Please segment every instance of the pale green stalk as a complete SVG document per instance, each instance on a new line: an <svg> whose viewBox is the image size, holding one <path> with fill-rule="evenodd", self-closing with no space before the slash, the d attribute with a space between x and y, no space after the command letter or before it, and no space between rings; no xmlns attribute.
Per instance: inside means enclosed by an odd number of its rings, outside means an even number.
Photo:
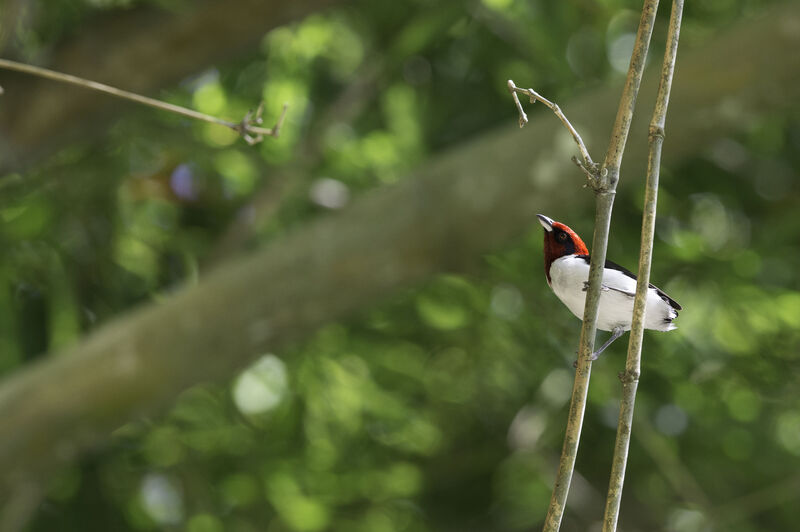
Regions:
<svg viewBox="0 0 800 532"><path fill-rule="evenodd" d="M585 409L591 370L590 356L594 350L601 281L606 254L611 215L622 158L632 119L658 5L658 0L646 0L643 9L626 81L617 114L610 143L603 164L589 181L596 194L596 207L595 228L592 245L589 280L580 341L577 367L562 451L557 474L543 529L546 532L555 532L560 528L575 464Z"/></svg>
<svg viewBox="0 0 800 532"><path fill-rule="evenodd" d="M649 130L649 154L637 285L625 372L621 376L623 385L618 427L610 480L603 522L603 532L616 531L630 441L635 399L641 367L641 353L645 314L645 305L649 283L655 225L660 163L666 116L677 51L683 4L683 0L673 0L667 43L655 108Z"/></svg>

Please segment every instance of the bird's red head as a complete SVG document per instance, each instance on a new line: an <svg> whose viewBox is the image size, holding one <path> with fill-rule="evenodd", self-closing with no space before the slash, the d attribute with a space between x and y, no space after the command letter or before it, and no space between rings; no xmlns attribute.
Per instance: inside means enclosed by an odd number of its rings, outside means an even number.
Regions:
<svg viewBox="0 0 800 532"><path fill-rule="evenodd" d="M586 246L579 236L570 228L562 223L554 221L548 217L541 214L536 215L545 230L544 235L544 255L545 271L549 284L550 280L550 267L553 261L566 255L588 255L589 252Z"/></svg>

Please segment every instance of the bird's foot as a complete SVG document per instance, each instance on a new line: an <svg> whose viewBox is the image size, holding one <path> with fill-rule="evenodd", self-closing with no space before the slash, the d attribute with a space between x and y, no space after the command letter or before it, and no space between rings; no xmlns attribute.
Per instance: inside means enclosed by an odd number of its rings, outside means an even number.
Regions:
<svg viewBox="0 0 800 532"><path fill-rule="evenodd" d="M600 353L599 351L591 354L588 358L591 361L595 361L599 357ZM576 368L578 367L578 361L577 359L573 361L573 367Z"/></svg>

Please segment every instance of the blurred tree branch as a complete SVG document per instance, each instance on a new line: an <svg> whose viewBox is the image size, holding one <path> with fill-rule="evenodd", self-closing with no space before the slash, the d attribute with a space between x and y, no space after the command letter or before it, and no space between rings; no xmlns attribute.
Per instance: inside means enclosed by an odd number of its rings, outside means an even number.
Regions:
<svg viewBox="0 0 800 532"><path fill-rule="evenodd" d="M482 253L499 246L525 230L540 210L560 208L564 216L585 208L589 198L564 185L562 176L575 175L572 163L559 152L549 111L533 116L523 135L515 126L492 132L433 160L405 182L367 194L342 213L326 217L288 235L255 254L223 264L197 286L188 287L159 303L140 308L97 330L78 345L48 357L5 378L0 385L0 493L45 480L52 467L104 442L114 428L169 404L180 391L200 381L226 379L265 348L278 352L290 342L301 340L319 326L365 308L398 289L413 285L435 272L463 268L479 261ZM673 138L663 160L667 165L702 150L719 131L745 127L738 116L731 116L720 103L733 102L740 108L778 109L799 97L800 55L783 53L800 45L800 35L790 30L800 21L800 6L789 5L741 25L693 53L685 53L671 98L678 103L671 117L672 128L682 133ZM620 89L610 86L563 105L588 141L606 135ZM646 158L645 146L631 141L624 168L627 173L641 172ZM654 97L656 82L643 83L640 97ZM632 134L646 137L647 120L632 125ZM745 59L748 69L731 68Z"/></svg>
<svg viewBox="0 0 800 532"><path fill-rule="evenodd" d="M251 145L258 143L266 136L278 137L289 104L284 103L282 111L272 128L259 127L262 123L263 101L258 107L256 111L249 111L240 122L233 122L180 106L154 99L104 84L59 72L0 58L0 69L12 70L97 91L144 105L191 118L227 127L240 135Z"/></svg>
<svg viewBox="0 0 800 532"><path fill-rule="evenodd" d="M190 10L165 11L151 6L117 11L101 17L82 28L75 39L58 46L47 66L51 69L129 89L133 92L146 94L179 81L253 47L271 29L341 2L336 0L304 0L297 2L247 0L207 1ZM120 106L112 99L100 99L94 94L25 77L11 76L2 78L6 102L0 109L0 174L16 169L44 156L76 138L76 132L98 134L112 113L117 113Z"/></svg>

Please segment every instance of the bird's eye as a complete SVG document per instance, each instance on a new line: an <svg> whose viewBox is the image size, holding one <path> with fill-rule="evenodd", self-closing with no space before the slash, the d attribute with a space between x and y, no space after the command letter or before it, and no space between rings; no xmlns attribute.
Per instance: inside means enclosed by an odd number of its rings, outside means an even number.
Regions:
<svg viewBox="0 0 800 532"><path fill-rule="evenodd" d="M557 237L559 241L564 242L567 240L568 236L566 233L562 232L560 233L559 233Z"/></svg>

